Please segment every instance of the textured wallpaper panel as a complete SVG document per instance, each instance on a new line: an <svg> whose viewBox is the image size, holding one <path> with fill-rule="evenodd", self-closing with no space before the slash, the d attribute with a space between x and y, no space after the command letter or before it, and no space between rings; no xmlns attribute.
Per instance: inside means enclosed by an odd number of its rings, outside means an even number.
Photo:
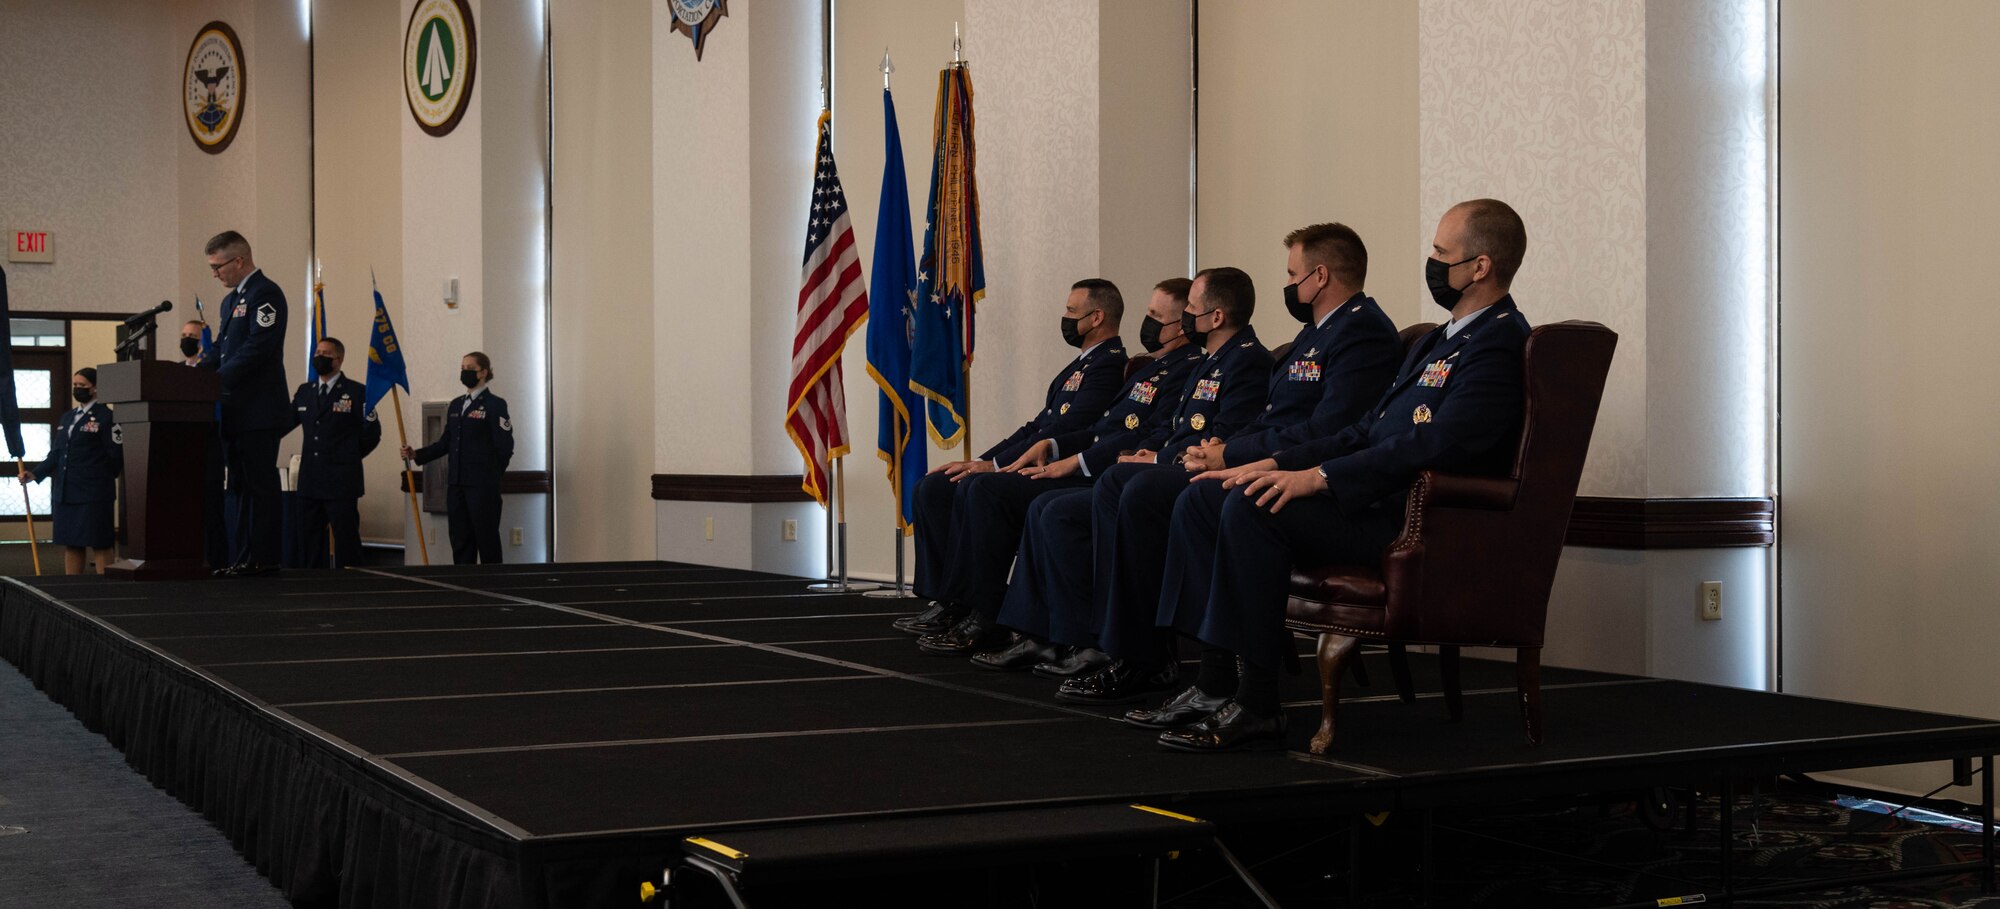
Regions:
<svg viewBox="0 0 2000 909"><path fill-rule="evenodd" d="M1037 5L1033 16L1007 0L967 0L964 53L972 68L987 295L979 310L973 396L973 446L976 453L1028 418L1041 404L1047 378L1076 354L1059 339L1059 318L1071 284L1099 270L1099 24L1096 4L1085 0L1058 0ZM932 71L918 94L925 102L906 116L905 128L928 130L936 76ZM928 166L911 163L912 180L928 179Z"/></svg>
<svg viewBox="0 0 2000 909"><path fill-rule="evenodd" d="M1647 494L1653 496L1760 496L1771 492L1770 381L1772 335L1769 280L1768 7L1766 0L1672 0L1647 4L1647 209L1648 433Z"/></svg>
<svg viewBox="0 0 2000 909"><path fill-rule="evenodd" d="M0 229L38 229L53 232L56 263L7 265L12 305L17 309L134 311L176 294L177 189L176 164L180 145L192 145L180 118L177 89L182 54L193 33L182 34L172 8L161 5L79 0L56 4L0 3L0 140Z"/></svg>
<svg viewBox="0 0 2000 909"><path fill-rule="evenodd" d="M1567 319L1600 320L1622 336L1581 487L1586 495L1645 495L1646 365L1645 7L1641 3L1588 0L1516 0L1506 3L1422 0L1419 10L1421 205L1426 240L1442 212L1458 200L1488 196L1506 200L1522 214L1529 234L1529 252L1513 289L1526 315L1536 324Z"/></svg>

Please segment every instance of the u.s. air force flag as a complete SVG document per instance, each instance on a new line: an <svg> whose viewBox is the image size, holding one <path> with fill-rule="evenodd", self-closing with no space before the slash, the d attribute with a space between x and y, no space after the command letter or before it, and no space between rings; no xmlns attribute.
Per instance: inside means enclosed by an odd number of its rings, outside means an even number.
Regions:
<svg viewBox="0 0 2000 909"><path fill-rule="evenodd" d="M875 233L866 344L868 372L878 385L878 456L888 463L888 478L897 502L897 526L906 536L913 531L916 485L926 472L927 455L923 429L924 398L910 388L911 346L918 290L908 192L899 131L891 94L885 87L885 162Z"/></svg>
<svg viewBox="0 0 2000 909"><path fill-rule="evenodd" d="M965 371L973 359L974 305L985 295L973 134L972 89L965 65L956 64L941 71L934 121L934 154L927 227L918 276L918 296L909 387L928 399L928 421L932 438L941 447L951 448L963 439L969 414Z"/></svg>

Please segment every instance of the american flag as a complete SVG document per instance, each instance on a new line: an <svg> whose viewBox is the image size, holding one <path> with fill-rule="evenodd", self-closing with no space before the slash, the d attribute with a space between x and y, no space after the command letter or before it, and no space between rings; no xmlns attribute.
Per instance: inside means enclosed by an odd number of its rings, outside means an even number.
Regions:
<svg viewBox="0 0 2000 909"><path fill-rule="evenodd" d="M814 186L804 254L802 287L798 299L786 428L805 461L803 488L825 506L829 500L828 472L831 460L849 452L840 359L844 343L868 315L868 301L846 203L831 150L828 114L819 117Z"/></svg>

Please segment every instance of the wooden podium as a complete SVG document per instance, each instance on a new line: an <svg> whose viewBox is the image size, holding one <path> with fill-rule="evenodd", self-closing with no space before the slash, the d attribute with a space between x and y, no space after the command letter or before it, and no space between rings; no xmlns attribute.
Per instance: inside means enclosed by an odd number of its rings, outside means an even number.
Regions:
<svg viewBox="0 0 2000 909"><path fill-rule="evenodd" d="M208 448L216 441L216 404L221 390L217 372L159 359L143 359L100 365L98 375L99 398L114 405L123 445L127 537L123 558L107 570L111 578L139 580L207 578L204 562L203 491Z"/></svg>

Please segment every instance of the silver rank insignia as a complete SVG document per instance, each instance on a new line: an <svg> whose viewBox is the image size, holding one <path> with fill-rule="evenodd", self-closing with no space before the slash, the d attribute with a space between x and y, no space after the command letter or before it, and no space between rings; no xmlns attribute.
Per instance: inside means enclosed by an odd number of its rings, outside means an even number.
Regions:
<svg viewBox="0 0 2000 909"><path fill-rule="evenodd" d="M1425 424L1432 422L1432 410L1426 405L1418 405L1412 413L1412 418L1413 424Z"/></svg>
<svg viewBox="0 0 2000 909"><path fill-rule="evenodd" d="M499 423L500 428L504 431L511 432L511 425L508 418L504 416L500 418Z"/></svg>
<svg viewBox="0 0 2000 909"><path fill-rule="evenodd" d="M122 426L114 424L111 435L112 440L114 444L122 445Z"/></svg>
<svg viewBox="0 0 2000 909"><path fill-rule="evenodd" d="M277 321L277 316L274 306L268 302L257 309L256 322L259 327L268 328L274 327Z"/></svg>
<svg viewBox="0 0 2000 909"><path fill-rule="evenodd" d="M1304 357L1309 359L1317 356L1319 352L1316 347L1309 349L1304 355Z"/></svg>

